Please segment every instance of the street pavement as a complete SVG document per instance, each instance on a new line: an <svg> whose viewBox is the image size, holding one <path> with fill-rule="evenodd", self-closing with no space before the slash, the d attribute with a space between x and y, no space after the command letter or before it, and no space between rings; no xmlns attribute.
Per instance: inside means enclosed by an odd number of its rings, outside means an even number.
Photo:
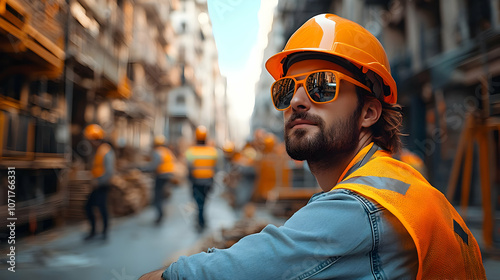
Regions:
<svg viewBox="0 0 500 280"><path fill-rule="evenodd" d="M16 273L7 270L8 266L3 248L0 258L0 279L26 279L119 280L128 280L137 279L145 273L159 268L178 257L180 252L186 252L190 248L196 248L196 244L205 237L214 235L222 228L229 228L240 218L221 196L222 188L217 184L206 203L206 216L209 228L201 234L195 230L196 206L191 197L190 187L182 185L172 190L172 194L166 203L166 218L161 225L155 227L154 222L156 213L151 206L135 215L111 219L109 236L107 240L94 240L84 243L83 238L88 229L87 222L58 228L36 236L19 240L16 249ZM488 279L500 280L500 255L497 250L483 250L483 261ZM482 248L483 246L480 217L480 211L472 209L468 211L471 221L470 228Z"/></svg>
<svg viewBox="0 0 500 280"><path fill-rule="evenodd" d="M156 213L152 207L148 207L136 215L111 219L108 240L93 240L85 242L83 240L89 226L83 222L77 225L68 226L45 233L35 238L26 238L19 241L16 250L16 262L15 273L8 271L5 257L2 253L0 268L0 279L60 279L83 280L128 280L137 279L143 274L160 268L174 255L192 246L202 238L222 228L228 228L233 225L237 218L235 213L225 201L220 197L221 189L216 187L207 201L206 210L207 230L200 234L195 230L195 223L197 216L197 209L191 197L190 189L186 184L173 189L170 197L166 203L166 218L163 223L158 226L154 225Z"/></svg>

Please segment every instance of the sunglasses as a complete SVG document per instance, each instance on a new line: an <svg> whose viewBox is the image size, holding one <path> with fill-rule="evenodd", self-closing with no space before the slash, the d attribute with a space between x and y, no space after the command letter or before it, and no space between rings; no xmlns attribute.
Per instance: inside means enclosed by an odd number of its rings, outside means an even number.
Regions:
<svg viewBox="0 0 500 280"><path fill-rule="evenodd" d="M340 81L344 80L349 82L370 92L372 91L360 82L340 72L329 70L318 70L291 76L287 76L279 79L274 82L271 87L271 95L275 108L280 111L284 111L290 107L290 103L300 84L302 84L310 100L317 104L322 104L332 102L336 100L338 96L340 85ZM296 77L301 77L306 75L305 79L296 80Z"/></svg>

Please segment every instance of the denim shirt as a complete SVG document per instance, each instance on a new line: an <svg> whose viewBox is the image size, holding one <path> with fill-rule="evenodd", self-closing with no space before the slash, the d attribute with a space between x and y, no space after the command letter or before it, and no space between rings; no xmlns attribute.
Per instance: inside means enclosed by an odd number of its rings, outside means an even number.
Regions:
<svg viewBox="0 0 500 280"><path fill-rule="evenodd" d="M334 278L345 279L415 279L418 267L416 248L411 238L400 222L387 210L379 205L351 191L343 189L337 189L332 191L315 194L305 206L299 210L281 226L268 225L259 233L245 237L228 249L211 249L205 252L186 257L182 256L165 270L163 274L164 279L330 279Z"/></svg>

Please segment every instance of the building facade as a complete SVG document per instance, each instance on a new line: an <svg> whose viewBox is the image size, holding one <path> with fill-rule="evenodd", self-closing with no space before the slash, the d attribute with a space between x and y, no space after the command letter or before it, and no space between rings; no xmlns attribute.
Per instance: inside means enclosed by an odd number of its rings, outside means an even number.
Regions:
<svg viewBox="0 0 500 280"><path fill-rule="evenodd" d="M214 112L224 101L214 99L224 95L225 83L217 69L217 54L208 20L206 2L198 0L177 1L141 0L0 0L0 11L0 166L2 223L7 221L8 168L16 168L16 215L20 228L19 235L33 233L74 218L81 219L86 196L91 191L89 170L91 166L92 148L83 135L84 127L94 123L101 125L106 133L105 139L110 142L116 151L118 176L122 167L144 161L152 148L154 135L167 135L168 145L180 153L197 125L204 124L214 133L223 118L214 117Z"/></svg>
<svg viewBox="0 0 500 280"><path fill-rule="evenodd" d="M26 231L34 232L39 226L36 221L61 212L64 205L65 182L67 177L65 171L70 159L66 152L69 148L69 136L68 111L64 91L65 32L66 12L67 6L65 1L57 1L6 0L0 2L0 167L1 173L0 177L1 201L0 205L2 225L7 224L7 217L15 218L17 226L24 225Z"/></svg>

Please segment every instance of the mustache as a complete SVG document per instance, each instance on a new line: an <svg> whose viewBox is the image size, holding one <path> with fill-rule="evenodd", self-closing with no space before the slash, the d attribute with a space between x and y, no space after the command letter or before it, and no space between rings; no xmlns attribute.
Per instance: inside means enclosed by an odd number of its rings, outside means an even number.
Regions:
<svg viewBox="0 0 500 280"><path fill-rule="evenodd" d="M290 128L292 122L298 119L299 119L311 122L316 124L320 127L322 127L324 122L323 122L322 118L321 118L318 116L310 114L307 112L299 112L297 113L293 113L285 125L285 128Z"/></svg>

